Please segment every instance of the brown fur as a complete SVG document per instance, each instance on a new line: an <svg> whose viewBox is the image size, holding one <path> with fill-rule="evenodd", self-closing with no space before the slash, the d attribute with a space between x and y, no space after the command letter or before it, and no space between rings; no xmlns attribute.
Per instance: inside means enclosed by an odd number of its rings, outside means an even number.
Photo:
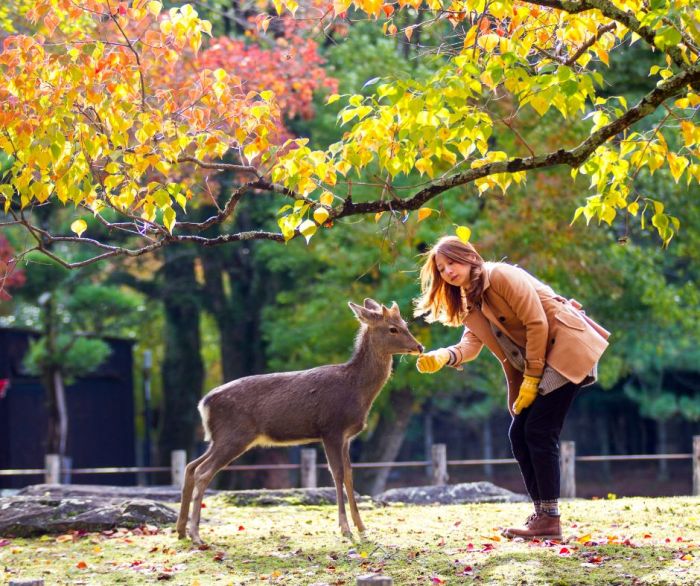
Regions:
<svg viewBox="0 0 700 586"><path fill-rule="evenodd" d="M205 489L218 471L253 446L294 445L319 441L323 444L336 487L340 528L345 535L350 533L343 500L343 485L346 490L353 520L359 531L365 531L354 498L348 443L364 428L370 407L391 374L392 354L421 353L423 348L410 333L394 302L390 310L367 298L363 307L348 303L361 323L353 355L347 363L322 366L301 371L250 376L232 381L210 391L201 401L199 407L210 444L206 453L187 465L177 526L179 537L184 539L190 505L192 501L189 535L194 543L202 543L198 532L201 504Z"/></svg>

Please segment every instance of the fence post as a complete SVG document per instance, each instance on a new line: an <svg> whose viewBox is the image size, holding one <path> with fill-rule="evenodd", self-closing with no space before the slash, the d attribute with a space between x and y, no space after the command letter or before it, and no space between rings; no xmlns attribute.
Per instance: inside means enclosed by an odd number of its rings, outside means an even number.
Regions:
<svg viewBox="0 0 700 586"><path fill-rule="evenodd" d="M301 448L300 475L301 488L317 488L317 453L316 449L310 448Z"/></svg>
<svg viewBox="0 0 700 586"><path fill-rule="evenodd" d="M446 444L432 444L432 468L433 472L432 483L435 486L442 486L446 485L449 478L447 470L447 463Z"/></svg>
<svg viewBox="0 0 700 586"><path fill-rule="evenodd" d="M173 450L171 453L171 477L172 479L171 484L178 488L182 488L184 481L186 462L186 450Z"/></svg>
<svg viewBox="0 0 700 586"><path fill-rule="evenodd" d="M698 435L693 437L693 496L700 496L700 435Z"/></svg>
<svg viewBox="0 0 700 586"><path fill-rule="evenodd" d="M61 457L57 454L45 454L45 484L61 484Z"/></svg>
<svg viewBox="0 0 700 586"><path fill-rule="evenodd" d="M370 574L369 575L359 576L357 579L356 586L393 586L393 582L392 578L386 576Z"/></svg>
<svg viewBox="0 0 700 586"><path fill-rule="evenodd" d="M560 445L560 461L561 483L561 492L560 494L562 498L576 498L576 492L575 464L576 450L574 441L562 441Z"/></svg>

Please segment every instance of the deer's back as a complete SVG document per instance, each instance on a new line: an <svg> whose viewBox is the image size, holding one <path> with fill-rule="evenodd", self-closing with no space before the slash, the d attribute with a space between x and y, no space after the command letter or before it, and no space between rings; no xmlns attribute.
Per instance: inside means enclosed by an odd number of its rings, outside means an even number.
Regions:
<svg viewBox="0 0 700 586"><path fill-rule="evenodd" d="M353 376L343 364L323 366L303 371L257 375L240 378L213 389L202 401L209 414L209 425L215 440L217 427L226 428L232 425L240 425L260 436L264 436L271 441L259 443L297 443L319 439L330 431L340 429L353 429L353 435L362 428L366 414Z"/></svg>

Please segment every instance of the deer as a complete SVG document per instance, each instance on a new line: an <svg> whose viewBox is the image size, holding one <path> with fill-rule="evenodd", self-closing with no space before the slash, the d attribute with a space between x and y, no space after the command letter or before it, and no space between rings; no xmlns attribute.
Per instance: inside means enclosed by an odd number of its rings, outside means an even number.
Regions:
<svg viewBox="0 0 700 586"><path fill-rule="evenodd" d="M254 446L264 447L297 445L318 442L322 443L335 486L340 530L345 537L352 538L343 498L343 486L346 492L353 522L362 535L366 530L359 514L354 494L349 447L351 440L363 430L372 404L391 375L393 354L422 354L423 346L411 335L395 301L389 309L368 297L361 306L347 302L360 324L351 358L346 363L325 365L301 371L262 374L243 377L214 388L200 401L198 407L205 432L205 440L210 441L205 453L186 466L177 526L178 538L185 539L190 506L192 504L188 535L194 545L203 545L199 532L201 504L206 489L217 472Z"/></svg>

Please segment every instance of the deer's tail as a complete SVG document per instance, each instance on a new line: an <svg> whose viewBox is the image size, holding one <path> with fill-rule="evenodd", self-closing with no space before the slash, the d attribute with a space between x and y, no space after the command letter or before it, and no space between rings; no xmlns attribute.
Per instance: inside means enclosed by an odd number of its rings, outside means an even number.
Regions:
<svg viewBox="0 0 700 586"><path fill-rule="evenodd" d="M206 397L199 401L198 408L202 422L205 434L204 441L211 441L211 430L209 424L210 409L207 403L207 397Z"/></svg>

